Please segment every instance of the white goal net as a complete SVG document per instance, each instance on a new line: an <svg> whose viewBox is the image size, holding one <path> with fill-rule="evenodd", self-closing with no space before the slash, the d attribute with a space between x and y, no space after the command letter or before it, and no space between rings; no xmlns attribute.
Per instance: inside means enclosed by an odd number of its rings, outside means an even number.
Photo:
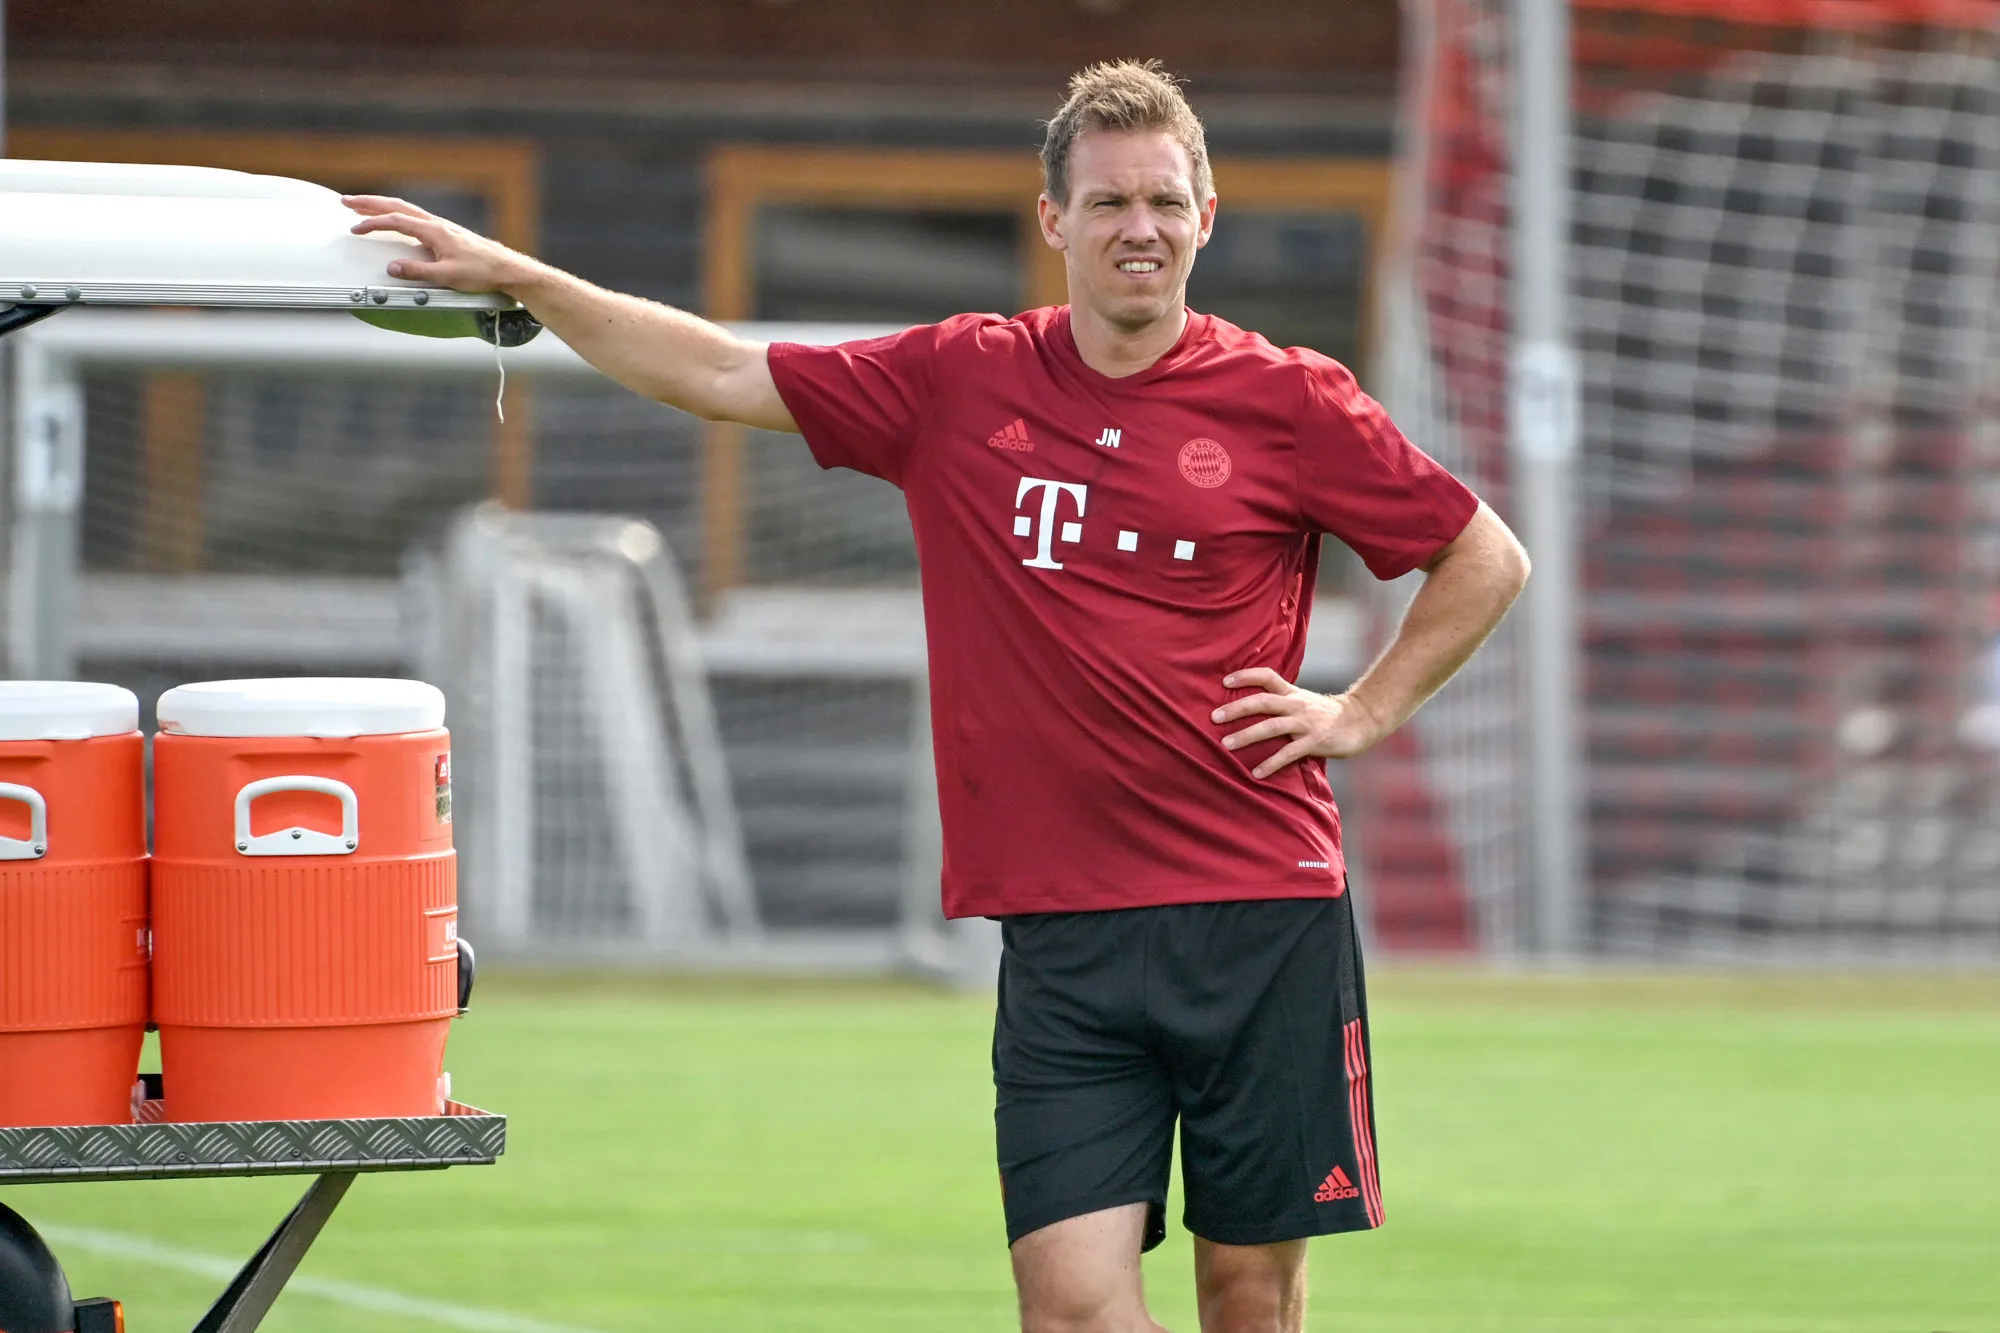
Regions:
<svg viewBox="0 0 2000 1333"><path fill-rule="evenodd" d="M1584 369L1583 540L1588 822L1593 944L1603 951L1703 956L2000 958L2000 782L1994 759L1996 588L2000 588L2000 401L1991 388L2000 324L2000 10L1982 5L1583 2L1575 7L1571 318ZM1405 269L1404 392L1505 513L1512 8L1495 0L1432 0L1416 8L1419 57L1408 105L1418 160L1415 239ZM1434 768L1472 822L1506 808L1465 774L1509 772L1511 691L1500 688L1491 711L1447 704L1430 721ZM1521 888L1504 857L1493 897L1506 904Z"/></svg>

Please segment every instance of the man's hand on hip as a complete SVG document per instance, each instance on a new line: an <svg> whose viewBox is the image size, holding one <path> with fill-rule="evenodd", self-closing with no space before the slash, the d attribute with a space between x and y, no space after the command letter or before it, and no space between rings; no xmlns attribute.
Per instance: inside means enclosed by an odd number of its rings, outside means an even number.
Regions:
<svg viewBox="0 0 2000 1333"><path fill-rule="evenodd" d="M1264 719L1224 737L1223 745L1231 751L1281 737L1291 737L1291 742L1253 769L1253 776L1263 779L1306 757L1348 759L1366 751L1392 729L1351 694L1325 695L1298 687L1269 668L1242 669L1223 679L1226 689L1256 688L1263 692L1228 702L1213 712L1212 720L1221 725L1254 715L1267 715Z"/></svg>
<svg viewBox="0 0 2000 1333"><path fill-rule="evenodd" d="M1459 534L1422 566L1426 575L1388 647L1346 692L1327 696L1298 688L1267 667L1240 669L1224 679L1226 688L1264 691L1223 705L1211 715L1219 725L1259 713L1267 717L1224 738L1230 750L1288 736L1291 742L1252 771L1264 779L1306 756L1346 759L1363 753L1399 727L1462 666L1500 620L1529 575L1528 557L1504 523L1482 502Z"/></svg>

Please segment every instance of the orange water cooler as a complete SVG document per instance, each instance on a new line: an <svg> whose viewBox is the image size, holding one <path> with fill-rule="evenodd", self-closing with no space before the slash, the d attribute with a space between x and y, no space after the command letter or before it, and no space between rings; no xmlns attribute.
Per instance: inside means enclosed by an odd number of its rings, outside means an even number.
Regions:
<svg viewBox="0 0 2000 1333"><path fill-rule="evenodd" d="M144 750L135 695L117 686L78 682L0 681L0 1127L128 1122L147 1013L147 876L143 779Z"/></svg>
<svg viewBox="0 0 2000 1333"><path fill-rule="evenodd" d="M432 686L401 680L323 678L227 681L180 686L160 697L154 755L153 1018L159 1028L166 1118L177 1121L300 1119L428 1115L443 1110L442 1053L460 995L449 753L442 695Z"/></svg>

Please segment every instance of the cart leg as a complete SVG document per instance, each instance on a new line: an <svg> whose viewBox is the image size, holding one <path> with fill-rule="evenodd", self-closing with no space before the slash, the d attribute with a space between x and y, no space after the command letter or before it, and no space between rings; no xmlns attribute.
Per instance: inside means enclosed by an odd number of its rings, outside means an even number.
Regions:
<svg viewBox="0 0 2000 1333"><path fill-rule="evenodd" d="M354 1172L333 1172L319 1176L299 1202L198 1323L192 1333L249 1333L257 1328L354 1179Z"/></svg>

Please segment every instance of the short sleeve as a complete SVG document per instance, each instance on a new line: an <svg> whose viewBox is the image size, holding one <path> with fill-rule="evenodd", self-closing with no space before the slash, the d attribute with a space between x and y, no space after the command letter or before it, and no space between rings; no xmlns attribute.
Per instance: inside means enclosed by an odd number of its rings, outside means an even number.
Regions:
<svg viewBox="0 0 2000 1333"><path fill-rule="evenodd" d="M1306 381L1296 443L1301 512L1309 527L1335 536L1352 548L1378 579L1393 579L1421 566L1463 531L1480 502L1466 486L1412 443L1398 429L1378 402L1361 390L1348 369L1327 358L1311 356L1302 362Z"/></svg>
<svg viewBox="0 0 2000 1333"><path fill-rule="evenodd" d="M909 452L928 409L933 387L939 378L937 362L964 322L963 317L940 324L922 325L883 337L826 346L779 342L769 346L768 361L776 387L818 463L825 468L845 467L901 485Z"/></svg>

